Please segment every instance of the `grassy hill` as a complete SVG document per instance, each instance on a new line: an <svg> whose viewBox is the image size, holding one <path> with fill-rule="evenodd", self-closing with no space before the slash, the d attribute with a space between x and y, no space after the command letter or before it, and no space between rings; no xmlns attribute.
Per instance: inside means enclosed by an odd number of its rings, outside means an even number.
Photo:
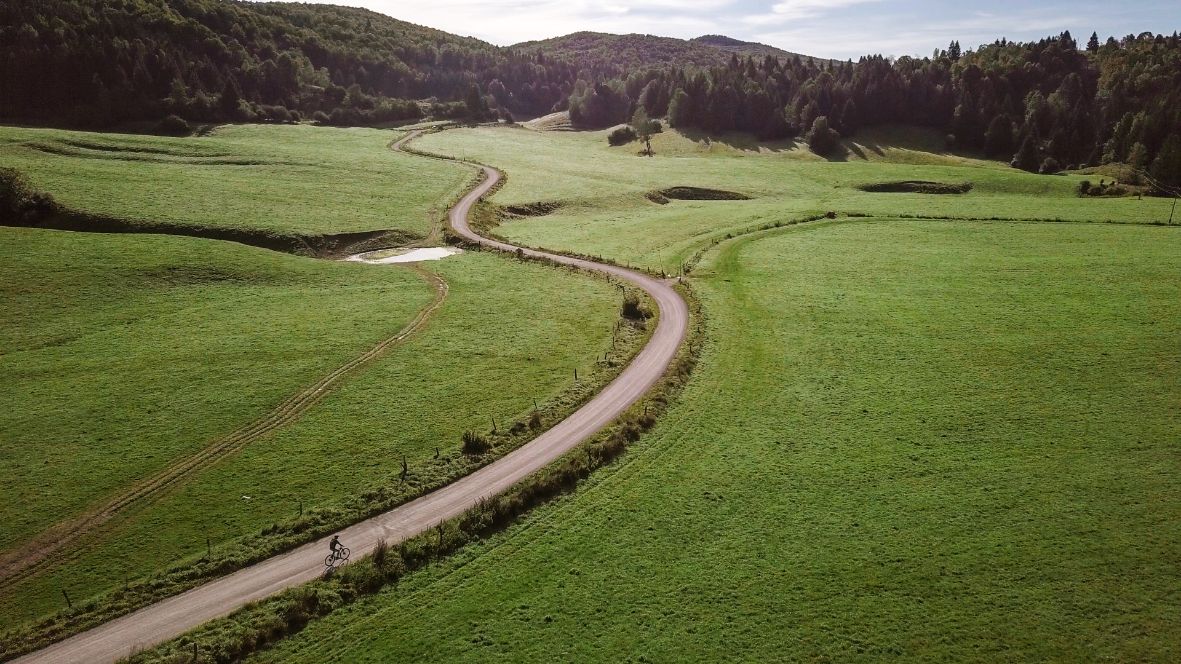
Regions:
<svg viewBox="0 0 1181 664"><path fill-rule="evenodd" d="M47 192L65 207L123 221L143 230L166 227L214 233L220 230L263 236L312 238L325 235L390 230L407 242L422 240L436 231L445 207L466 185L471 176L467 169L442 161L430 162L388 149L389 144L405 133L370 129L344 129L297 126L238 125L221 127L201 137L175 138L0 126L0 162L21 172L33 188Z"/></svg>
<svg viewBox="0 0 1181 664"><path fill-rule="evenodd" d="M0 11L0 118L100 127L119 122L159 119L170 112L197 121L262 119L281 122L322 112L335 124L371 124L421 116L421 106L406 101L432 98L448 103L432 112L457 116L480 116L485 101L471 95L475 85L487 89L493 80L501 82L493 103L519 113L547 113L573 82L574 72L564 62L537 62L483 42L408 23L368 10L319 4L234 2L218 0L130 0L116 4L91 0L48 0L44 2L7 4Z"/></svg>

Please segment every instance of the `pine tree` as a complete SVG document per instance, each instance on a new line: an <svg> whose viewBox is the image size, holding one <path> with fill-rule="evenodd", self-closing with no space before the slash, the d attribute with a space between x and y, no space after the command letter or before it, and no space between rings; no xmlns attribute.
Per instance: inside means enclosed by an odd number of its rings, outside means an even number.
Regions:
<svg viewBox="0 0 1181 664"><path fill-rule="evenodd" d="M229 120L235 120L240 118L241 95L239 87L236 80L232 77L228 77L219 98L218 109L222 118Z"/></svg>
<svg viewBox="0 0 1181 664"><path fill-rule="evenodd" d="M1039 155L1039 145L1040 140L1037 133L1036 127L1033 127L1026 135L1017 153L1014 157L1011 163L1012 167L1031 172L1037 172L1040 166Z"/></svg>
<svg viewBox="0 0 1181 664"><path fill-rule="evenodd" d="M994 156L1011 155L1013 151L1013 124L1007 115L998 115L991 122L985 135L985 150L987 155Z"/></svg>
<svg viewBox="0 0 1181 664"><path fill-rule="evenodd" d="M1137 169L1142 169L1147 165L1148 157L1148 150L1144 143L1140 142L1136 142L1128 152L1127 163Z"/></svg>
<svg viewBox="0 0 1181 664"><path fill-rule="evenodd" d="M1181 135L1171 134L1165 141L1157 156L1154 160L1149 171L1152 178L1162 185L1169 187L1181 187Z"/></svg>
<svg viewBox="0 0 1181 664"><path fill-rule="evenodd" d="M1093 53L1098 51L1100 47L1100 44L1097 32L1093 32L1087 45L1087 51Z"/></svg>
<svg viewBox="0 0 1181 664"><path fill-rule="evenodd" d="M475 83L469 86L465 99L465 103L469 114L475 119L483 119L488 113L488 108L487 103L479 88Z"/></svg>
<svg viewBox="0 0 1181 664"><path fill-rule="evenodd" d="M693 117L692 103L687 93L682 89L678 88L671 100L669 106L669 122L672 127L677 128L685 128L691 125Z"/></svg>

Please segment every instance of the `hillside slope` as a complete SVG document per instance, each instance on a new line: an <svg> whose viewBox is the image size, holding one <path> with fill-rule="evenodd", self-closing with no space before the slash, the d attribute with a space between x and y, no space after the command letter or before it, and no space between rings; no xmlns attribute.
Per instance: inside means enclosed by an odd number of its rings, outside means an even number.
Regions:
<svg viewBox="0 0 1181 664"><path fill-rule="evenodd" d="M399 120L422 115L419 106L405 101L433 98L456 104L434 109L436 114L456 116L487 113L488 106L526 113L546 113L569 92L575 72L565 63L525 56L476 40L404 22L365 9L293 3L244 3L215 0L126 0L114 3L97 0L46 0L35 3L4 3L0 9L0 118L101 127L122 121L157 119L170 112L197 121L252 120L287 121L293 111L306 116L322 110L337 124L358 124Z"/></svg>
<svg viewBox="0 0 1181 664"><path fill-rule="evenodd" d="M761 43L744 41L721 35L704 35L689 40L690 43L703 45L730 53L734 53L741 57L761 58L769 56L784 60L789 60L797 57L803 60L812 59L821 65L825 62L839 62L834 60L827 60L803 54L788 51Z"/></svg>
<svg viewBox="0 0 1181 664"><path fill-rule="evenodd" d="M527 52L541 52L553 57L566 59L599 76L614 76L620 72L655 67L709 67L726 65L733 55L760 59L770 56L786 61L798 56L803 60L811 57L793 53L762 44L747 42L719 35L708 35L688 40L644 34L631 34L621 35L593 32L579 32L555 38L520 43L512 47Z"/></svg>

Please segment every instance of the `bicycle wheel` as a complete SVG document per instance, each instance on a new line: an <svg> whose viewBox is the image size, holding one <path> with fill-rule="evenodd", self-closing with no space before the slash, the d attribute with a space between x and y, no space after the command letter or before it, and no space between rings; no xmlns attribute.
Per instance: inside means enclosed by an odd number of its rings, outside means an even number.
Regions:
<svg viewBox="0 0 1181 664"><path fill-rule="evenodd" d="M330 554L326 556L324 563L325 562L326 567L333 567L335 560L335 554Z"/></svg>
<svg viewBox="0 0 1181 664"><path fill-rule="evenodd" d="M344 547L339 550L339 556L342 563L348 560L350 554L350 550L346 547Z"/></svg>

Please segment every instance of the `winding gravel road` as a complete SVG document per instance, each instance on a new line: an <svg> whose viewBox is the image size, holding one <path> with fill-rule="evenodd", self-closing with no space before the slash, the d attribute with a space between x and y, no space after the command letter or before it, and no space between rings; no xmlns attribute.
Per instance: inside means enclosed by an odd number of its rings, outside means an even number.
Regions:
<svg viewBox="0 0 1181 664"><path fill-rule="evenodd" d="M393 544L422 532L475 506L480 501L498 494L552 462L609 424L640 398L662 377L686 335L689 317L686 302L667 282L625 268L529 249L481 237L469 228L468 217L472 207L500 181L501 173L483 165L484 180L457 203L449 213L450 224L459 235L490 248L544 258L564 264L605 273L643 289L656 301L661 316L649 343L614 381L576 412L534 440L468 476L406 504L341 531L341 540L353 550L355 556L367 555L381 539ZM305 545L97 627L15 660L23 664L107 663L116 661L134 652L165 641L246 605L321 576L328 538ZM416 131L392 146L397 150L418 135Z"/></svg>

